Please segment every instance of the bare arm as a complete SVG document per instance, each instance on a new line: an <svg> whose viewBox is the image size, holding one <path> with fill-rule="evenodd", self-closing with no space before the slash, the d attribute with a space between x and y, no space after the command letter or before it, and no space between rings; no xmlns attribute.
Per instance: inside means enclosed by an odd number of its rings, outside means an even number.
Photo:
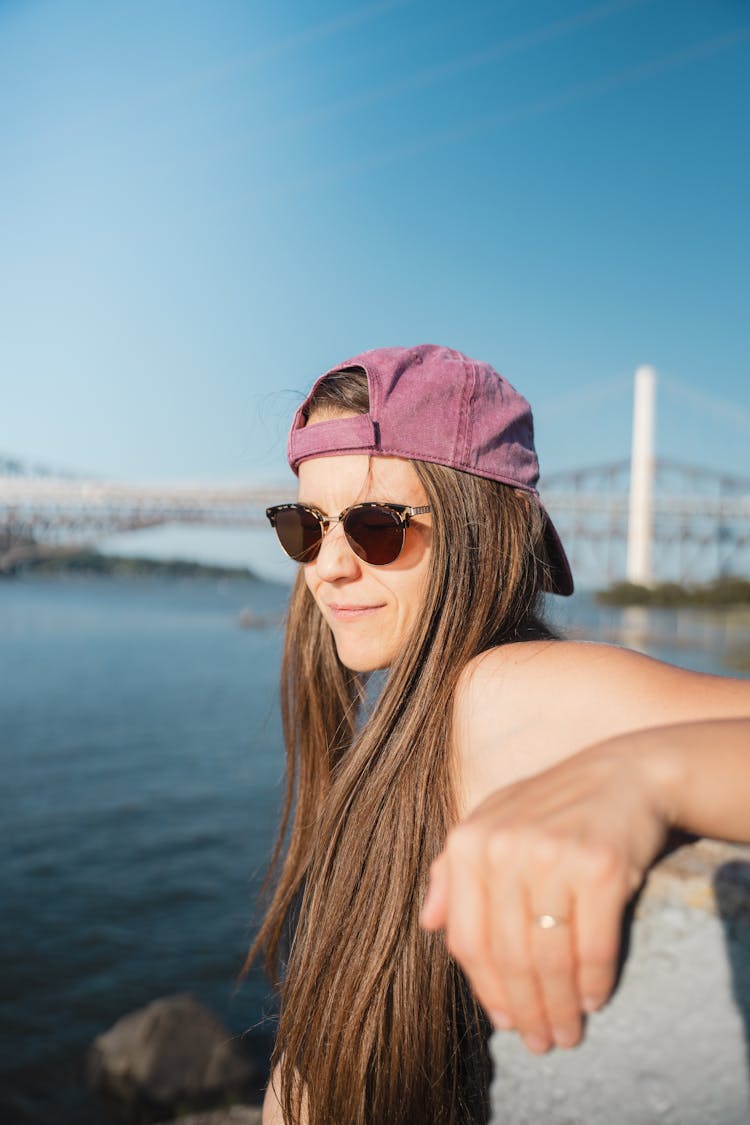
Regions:
<svg viewBox="0 0 750 1125"><path fill-rule="evenodd" d="M750 716L750 681L689 672L630 651L607 645L560 642L515 644L481 655L465 670L457 696L454 720L462 817L497 789L537 773L594 744L641 729L719 718Z"/></svg>
<svg viewBox="0 0 750 1125"><path fill-rule="evenodd" d="M750 683L688 673L605 646L561 645L492 655L476 680L458 694L456 726L461 764L467 766L466 816L451 833L435 865L421 920L428 929L445 928L448 947L467 973L478 996L499 1027L517 1027L531 1050L573 1045L581 1039L582 1011L598 1008L609 995L614 979L623 909L674 826L702 835L750 842ZM547 930L534 923L543 914L564 920ZM539 695L538 680L547 677L551 691ZM499 706L500 700L515 701L515 709ZM497 692L486 690L495 676Z"/></svg>
<svg viewBox="0 0 750 1125"><path fill-rule="evenodd" d="M670 825L699 835L746 843L750 842L750 717L708 720L643 731L630 739L623 739L625 753L635 751L642 763L642 768L653 773L655 786L665 804L665 813Z"/></svg>

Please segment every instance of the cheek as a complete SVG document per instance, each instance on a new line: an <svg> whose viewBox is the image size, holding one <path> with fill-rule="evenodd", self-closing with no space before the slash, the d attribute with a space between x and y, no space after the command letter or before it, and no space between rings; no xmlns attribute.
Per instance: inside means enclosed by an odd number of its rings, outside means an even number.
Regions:
<svg viewBox="0 0 750 1125"><path fill-rule="evenodd" d="M419 566L416 571L409 576L409 582L405 583L397 595L401 612L400 614L402 625L406 632L411 633L424 610L428 576L428 567L425 559L424 564Z"/></svg>
<svg viewBox="0 0 750 1125"><path fill-rule="evenodd" d="M303 575L305 583L310 593L315 597L316 590L319 584L316 580L316 575L314 565L303 566Z"/></svg>
<svg viewBox="0 0 750 1125"><path fill-rule="evenodd" d="M324 613L320 598L320 591L321 583L314 565L303 567L303 577L308 590L320 613Z"/></svg>

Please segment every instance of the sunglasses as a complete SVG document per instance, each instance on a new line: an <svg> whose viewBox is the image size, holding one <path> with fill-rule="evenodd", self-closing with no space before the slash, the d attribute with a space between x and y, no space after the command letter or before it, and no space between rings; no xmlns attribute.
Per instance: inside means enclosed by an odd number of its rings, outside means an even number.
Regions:
<svg viewBox="0 0 750 1125"><path fill-rule="evenodd" d="M412 516L430 513L430 506L412 507L403 504L370 502L351 506L335 517L329 517L312 507L298 503L277 505L266 509L266 515L274 528L283 549L294 560L301 563L313 562L317 556L324 536L331 524L341 522L349 547L364 562L374 565L386 565L395 561L403 549L406 529Z"/></svg>

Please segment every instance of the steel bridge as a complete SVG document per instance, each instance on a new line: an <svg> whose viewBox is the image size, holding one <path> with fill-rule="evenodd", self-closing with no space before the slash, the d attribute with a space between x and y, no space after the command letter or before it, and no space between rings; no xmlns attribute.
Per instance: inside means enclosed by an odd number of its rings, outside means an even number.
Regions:
<svg viewBox="0 0 750 1125"><path fill-rule="evenodd" d="M86 545L115 533L172 524L248 527L263 525L265 506L288 498L288 486L244 487L194 485L140 486L44 475L29 475L22 471L0 474L0 569L8 569L27 558L48 554L60 548ZM654 574L685 581L697 574L750 574L750 480L660 459L654 462L653 525ZM541 482L541 493L570 554L574 572L594 572L607 582L624 576L624 560L628 537L630 461L621 461L548 475Z"/></svg>
<svg viewBox="0 0 750 1125"><path fill-rule="evenodd" d="M750 576L750 479L668 460L653 460L653 491L651 497L651 574L643 577L647 583L651 578L684 582L730 575ZM541 480L541 493L569 554L574 574L584 573L598 577L602 585L627 577L627 551L631 518L631 461L621 461L549 475Z"/></svg>
<svg viewBox="0 0 750 1125"><path fill-rule="evenodd" d="M289 487L213 486L202 484L163 485L130 485L92 479L56 476L52 470L29 471L21 461L0 458L0 570L9 570L22 561L88 545L116 533L175 524L209 525L225 527L253 527L265 522L265 507L274 502L288 499Z"/></svg>
<svg viewBox="0 0 750 1125"><path fill-rule="evenodd" d="M624 577L647 584L655 579L685 581L728 575L750 576L750 479L653 456L653 400L656 376L649 367L637 371L631 459L550 474L541 480L541 493L570 555L573 571L601 585ZM252 527L265 523L265 506L288 498L288 486L212 486L204 484L134 485L77 476L16 458L0 456L0 571L9 570L24 560L92 544L115 533L174 524Z"/></svg>

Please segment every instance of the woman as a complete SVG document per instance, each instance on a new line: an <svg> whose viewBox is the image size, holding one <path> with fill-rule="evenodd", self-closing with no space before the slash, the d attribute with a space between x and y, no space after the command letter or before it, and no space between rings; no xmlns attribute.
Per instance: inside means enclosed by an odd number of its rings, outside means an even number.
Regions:
<svg viewBox="0 0 750 1125"><path fill-rule="evenodd" d="M750 684L681 671L622 649L557 640L539 616L543 592L572 593L572 578L562 545L535 492L538 472L529 404L493 369L446 348L385 348L351 359L318 381L293 421L287 453L300 482L298 502L267 511L284 549L302 564L290 605L282 678L282 704L288 759L286 810L274 859L273 896L249 961L261 947L281 991L281 1015L264 1123L475 1122L487 1119L487 1012L495 1026L518 1030L531 1051L572 1046L581 1038L582 1014L603 1004L613 985L622 910L674 829L738 840L750 840ZM376 706L366 715L367 674L386 667L388 675Z"/></svg>

